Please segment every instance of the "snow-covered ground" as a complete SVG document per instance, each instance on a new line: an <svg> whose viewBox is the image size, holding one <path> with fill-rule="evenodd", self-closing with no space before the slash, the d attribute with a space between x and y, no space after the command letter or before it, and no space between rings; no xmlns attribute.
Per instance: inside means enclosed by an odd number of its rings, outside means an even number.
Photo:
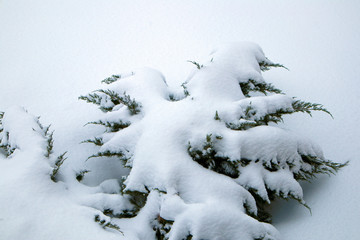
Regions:
<svg viewBox="0 0 360 240"><path fill-rule="evenodd" d="M86 159L92 152L91 147L80 142L97 133L98 129L82 126L100 115L96 108L78 100L78 97L100 87L100 80L113 74L145 66L156 68L165 75L167 82L174 85L185 80L194 66L186 60L202 61L214 46L224 42L249 40L259 44L271 60L283 64L291 70L274 69L264 74L265 78L290 96L324 104L333 115L334 120L325 114L314 114L313 118L300 114L292 115L285 119L287 128L312 139L321 145L327 158L340 162L350 161L350 165L331 178L324 176L310 184L304 184L304 198L312 209L312 216L306 208L290 201L277 203L273 206L274 224L286 240L311 239L357 239L360 234L359 224L360 170L360 131L357 125L360 118L358 92L360 71L356 64L360 61L360 14L360 3L356 1L229 1L87 1L4 0L0 2L0 111L6 111L13 105L23 106L32 114L41 116L41 122L53 126L56 155L68 151L69 159L64 163L67 170L63 177L70 179L74 171L85 168L92 170L86 180L89 185L95 185L111 176L102 176L97 173L105 172L116 177L123 175L120 165L110 161L106 164ZM0 239L19 239L26 234L36 239L77 239L86 234L87 239L116 239L111 233L103 231L92 219L88 209L83 211L72 202L81 201L74 192L65 197L61 193L67 191L56 183L50 191L49 186L35 185L28 181L24 187L22 177L32 174L25 170L18 172L16 166L4 161L0 166ZM60 228L64 235L49 235ZM1 216L2 211L6 216L14 216L9 220ZM96 188L86 191L96 193ZM101 171L95 171L100 168L108 168ZM28 224L29 218L34 224ZM41 175L36 181L41 182Z"/></svg>

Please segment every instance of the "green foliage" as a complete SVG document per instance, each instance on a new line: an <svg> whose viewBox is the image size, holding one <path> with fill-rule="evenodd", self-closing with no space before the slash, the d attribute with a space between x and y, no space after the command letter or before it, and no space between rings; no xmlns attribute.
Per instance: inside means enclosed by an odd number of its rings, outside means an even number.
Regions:
<svg viewBox="0 0 360 240"><path fill-rule="evenodd" d="M216 111L214 118L214 120L221 121L221 120L218 114L218 111Z"/></svg>
<svg viewBox="0 0 360 240"><path fill-rule="evenodd" d="M102 146L104 144L103 139L102 137L95 137L94 139L90 139L80 142L83 143L92 143L97 146Z"/></svg>
<svg viewBox="0 0 360 240"><path fill-rule="evenodd" d="M0 139L0 153L2 153L7 156L8 156L7 145L2 144L2 140L3 141L1 137ZM0 111L0 133L4 132L3 131L2 125L2 121L4 114L5 113Z"/></svg>
<svg viewBox="0 0 360 240"><path fill-rule="evenodd" d="M169 94L169 100L172 101L177 101L177 98L173 95L175 94Z"/></svg>
<svg viewBox="0 0 360 240"><path fill-rule="evenodd" d="M146 193L137 191L132 191L126 190L128 191L123 191L123 195L128 197L129 200L133 207L133 209L127 213L134 215L132 216L136 216L139 211L145 206L147 199L148 196L150 191L149 192L148 188Z"/></svg>
<svg viewBox="0 0 360 240"><path fill-rule="evenodd" d="M252 188L246 188L254 198L256 203L257 209L257 215L253 214L254 213L247 212L247 214L261 222L271 223L272 219L272 217L268 210L270 204L261 198L258 194L256 189ZM273 201L275 199L275 195L273 191L268 190L268 196L270 200L271 201Z"/></svg>
<svg viewBox="0 0 360 240"><path fill-rule="evenodd" d="M107 132L116 132L125 128L129 126L130 126L131 123L129 122L125 122L121 120L119 120L115 122L105 121L100 120L98 121L90 122L85 125L91 124L100 125L101 125L107 128Z"/></svg>
<svg viewBox="0 0 360 240"><path fill-rule="evenodd" d="M288 70L289 70L288 68L283 65L277 63L273 63L269 61L264 61L259 63L260 69L262 71L267 71L271 69L273 67L279 67L284 68Z"/></svg>
<svg viewBox="0 0 360 240"><path fill-rule="evenodd" d="M326 175L334 174L334 175L342 168L348 165L348 161L342 164L343 163L338 163L323 159L320 159L314 156L305 155L301 155L303 163L309 164L310 168L311 169L306 169L302 168L299 172L294 174L295 179L298 180L310 181L311 179L315 178L317 174L328 174Z"/></svg>
<svg viewBox="0 0 360 240"><path fill-rule="evenodd" d="M108 150L107 151L99 152L95 154L88 157L88 159L100 157L115 157L119 159L125 167L130 167L127 165L127 161L129 160L124 153L124 152L121 151L117 152L113 152ZM90 141L92 140L88 140L84 142L89 142L94 143Z"/></svg>
<svg viewBox="0 0 360 240"><path fill-rule="evenodd" d="M105 209L103 212L103 214L109 217L114 218L132 218L136 216L137 214L138 213L133 210L126 209L124 210L120 213L114 214L113 210L111 209Z"/></svg>
<svg viewBox="0 0 360 240"><path fill-rule="evenodd" d="M76 173L76 178L78 182L81 182L83 179L86 173L91 172L88 170L81 170L80 172Z"/></svg>
<svg viewBox="0 0 360 240"><path fill-rule="evenodd" d="M50 177L52 181L57 182L57 175L60 169L60 168L64 162L67 158L65 156L67 152L64 152L64 153L58 156L55 162L52 173L51 173Z"/></svg>
<svg viewBox="0 0 360 240"><path fill-rule="evenodd" d="M103 83L110 84L120 79L121 77L121 75L112 75L112 76L105 79L101 81Z"/></svg>
<svg viewBox="0 0 360 240"><path fill-rule="evenodd" d="M89 94L86 96L80 96L79 99L87 101L88 103L92 103L98 105L102 104L101 103L102 97L99 95L95 93L91 93L93 94ZM110 109L101 109L101 110L106 112L107 111L111 111L112 109L112 108Z"/></svg>
<svg viewBox="0 0 360 240"><path fill-rule="evenodd" d="M259 126L259 124L255 121L246 120L240 119L244 121L240 121L236 123L225 123L226 127L231 129L234 130L246 130L253 127Z"/></svg>
<svg viewBox="0 0 360 240"><path fill-rule="evenodd" d="M5 113L0 111L0 131L1 133L3 129L2 128L2 121L4 114Z"/></svg>
<svg viewBox="0 0 360 240"><path fill-rule="evenodd" d="M4 135L2 139L0 139L0 148L2 148L3 149L6 156L7 157L8 157L12 154L13 154L16 149L15 147L9 146L11 145L7 143L5 144L4 142L8 142L9 138L9 132L5 132L5 136ZM4 140L5 137L5 141Z"/></svg>
<svg viewBox="0 0 360 240"><path fill-rule="evenodd" d="M38 116L36 120L36 122L41 130L43 135L45 138L47 142L46 153L45 152L45 157L49 158L50 156L53 152L54 139L53 138L54 131L50 131L51 124L45 127L41 124L40 120L40 116ZM32 130L36 131L35 129Z"/></svg>
<svg viewBox="0 0 360 240"><path fill-rule="evenodd" d="M204 67L204 65L197 63L199 62L193 61L188 60L187 62L189 62L193 64L198 68L196 69L200 69Z"/></svg>
<svg viewBox="0 0 360 240"><path fill-rule="evenodd" d="M47 137L47 146L45 155L48 159L53 152L53 143L54 145L53 135L54 131L53 130L50 134L48 131L50 126L46 129L45 134L46 139Z"/></svg>
<svg viewBox="0 0 360 240"><path fill-rule="evenodd" d="M95 91L92 94L88 94L87 96L80 96L79 99L87 101L88 103L92 103L100 106L100 109L104 112L108 112L113 110L114 106L121 104L127 106L129 110L132 115L136 114L140 112L141 107L140 103L137 102L128 95L125 92L121 95L112 90L107 89L107 90L100 89ZM103 106L102 102L105 96L110 100L113 106ZM97 94L101 92L101 95Z"/></svg>
<svg viewBox="0 0 360 240"><path fill-rule="evenodd" d="M120 194L123 195L130 202L132 206L131 208L122 210L120 213L114 213L113 209L108 208L103 211L104 215L108 216L112 218L132 218L136 216L137 216L138 212L145 206L147 199L148 196L150 192L145 186L146 192L132 191L128 190L124 191L125 187L124 182L126 178L124 176L124 178L120 180L120 187L121 185Z"/></svg>
<svg viewBox="0 0 360 240"><path fill-rule="evenodd" d="M124 78L128 76L128 74L124 75L126 76L118 75L112 75L112 76L105 79L100 82L107 84L110 84L117 81L122 78ZM131 76L135 74L134 72L131 72L130 76L131 74Z"/></svg>
<svg viewBox="0 0 360 240"><path fill-rule="evenodd" d="M251 79L249 79L248 82L243 82L239 83L241 89L245 97L250 97L250 92L260 92L266 95L269 93L276 93L278 94L283 92L279 89L275 88L272 84L263 82L256 82L255 80Z"/></svg>
<svg viewBox="0 0 360 240"><path fill-rule="evenodd" d="M98 157L116 157L123 158L124 156L123 152L119 151L121 152L103 151L105 152L100 152L96 154L89 157L88 159Z"/></svg>
<svg viewBox="0 0 360 240"><path fill-rule="evenodd" d="M95 215L94 221L96 222L105 229L108 228L113 229L119 232L123 235L123 233L120 229L120 227L115 224L114 224L109 221L105 221L107 220L101 219L102 218L98 215Z"/></svg>
<svg viewBox="0 0 360 240"><path fill-rule="evenodd" d="M155 231L156 237L157 240L169 240L168 235L171 229L172 225L174 221L170 221L163 218L159 215L158 215L156 219L153 222L153 230Z"/></svg>
<svg viewBox="0 0 360 240"><path fill-rule="evenodd" d="M197 162L204 167L212 170L219 173L226 175L230 177L235 178L239 176L239 172L237 168L237 163L232 161L227 157L222 157L217 155L217 151L215 150L215 146L212 138L212 134L208 134L205 141L202 146L202 149L197 149L191 146L190 141L188 147L188 152L192 159ZM222 136L216 136L215 139L217 140L221 140Z"/></svg>
<svg viewBox="0 0 360 240"><path fill-rule="evenodd" d="M294 112L303 112L308 114L311 116L312 116L311 111L320 111L324 112L328 114L333 118L332 114L325 108L324 108L322 104L307 102L299 100L294 100L292 104L292 106L294 110Z"/></svg>
<svg viewBox="0 0 360 240"><path fill-rule="evenodd" d="M185 97L189 96L190 94L188 90L186 84L188 83L186 82L185 82L181 84L181 86L183 89Z"/></svg>
<svg viewBox="0 0 360 240"><path fill-rule="evenodd" d="M250 103L246 108L244 112L245 115L241 118L239 122L233 123L225 123L227 127L233 130L246 130L250 128L258 126L267 125L271 122L277 124L280 122L283 122L283 115L290 114L297 112L302 112L307 113L312 117L311 111L321 111L326 113L333 117L329 111L320 104L301 101L299 100L294 100L292 103L292 109L277 109L275 112L271 112L265 115L260 117L256 117L256 111Z"/></svg>

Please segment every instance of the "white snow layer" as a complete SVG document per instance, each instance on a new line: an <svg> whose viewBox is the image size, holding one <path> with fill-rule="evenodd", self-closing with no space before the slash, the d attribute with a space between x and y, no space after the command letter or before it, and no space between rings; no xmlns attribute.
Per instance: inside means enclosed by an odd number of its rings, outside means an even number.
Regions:
<svg viewBox="0 0 360 240"><path fill-rule="evenodd" d="M179 101L169 101L170 92L162 74L152 69L139 69L132 75L108 85L110 89L120 94L127 94L140 103L141 109L140 114L132 115L124 105L120 104L101 119L105 121L120 120L132 123L129 127L115 133L104 133L104 145L100 148L101 152L125 152L132 168L125 182L127 190L144 192L151 191L145 206L135 218L127 220L115 220L122 232L109 231L107 238L124 237L128 239L154 239L154 234L149 223L159 216L167 220L175 221L169 234L170 240L179 240L184 238L190 233L194 239L279 239L277 231L267 224L261 223L247 215L246 211L257 214L255 200L247 189L255 189L264 200L269 201L266 188L282 194L286 197L290 195L303 201L302 189L294 179L292 174L302 169L301 153L323 158L321 151L317 146L282 129L268 126L256 127L246 131L235 131L227 128L224 122L236 122L242 117L247 106L251 105L258 110L255 119L278 110L291 110L291 99L283 94L245 99L238 84L252 79L263 83L259 63L267 60L259 46L252 43L238 43L220 47L214 51L209 62L188 79L186 87L191 96ZM5 176L0 189L7 196L1 198L1 205L6 207L2 219L8 226L29 226L24 230L33 239L67 239L55 233L63 228L72 228L80 239L84 231L93 231L88 239L96 239L98 226L93 220L96 213L107 221L111 221L100 212L108 208L115 209L115 213L130 207L128 199L120 195L114 195L117 191L114 182L105 183L95 188L86 187L76 182L52 183L49 177L51 171L50 160L43 156L46 142L41 134L35 118L18 109L11 109L5 113L3 121L2 144L8 144L17 150L7 159L1 160L0 174ZM209 133L223 138L216 143L217 153L235 162L245 159L253 161L248 165L239 168L240 175L237 180L204 168L193 160L187 152L189 142L193 148L201 146ZM263 168L272 163L280 164L281 169L273 173ZM63 219L43 222L41 215L52 214ZM115 107L106 95L102 95L101 105L106 107ZM40 228L52 228L55 236L41 236ZM40 217L31 220L23 216L28 209ZM91 229L81 226L86 223L94 225ZM213 119L217 111L222 121ZM290 163L295 166L290 169L286 163ZM10 235L15 231L6 230ZM24 236L21 230L18 236ZM165 191L161 194L156 191Z"/></svg>

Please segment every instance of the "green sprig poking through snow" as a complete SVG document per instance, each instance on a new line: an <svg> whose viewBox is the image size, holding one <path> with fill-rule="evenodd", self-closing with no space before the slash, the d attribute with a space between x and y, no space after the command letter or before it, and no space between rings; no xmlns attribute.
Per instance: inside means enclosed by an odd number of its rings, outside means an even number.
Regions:
<svg viewBox="0 0 360 240"><path fill-rule="evenodd" d="M242 115L238 122L227 122L225 123L227 127L233 130L246 130L250 128L256 127L258 126L269 125L269 123L273 123L278 124L279 122L283 122L283 116L291 114L298 112L306 113L312 116L312 111L319 111L324 112L328 114L333 117L331 113L321 104L306 102L299 100L293 100L291 104L291 108L278 108L274 110L269 111L265 114L259 115L257 109L253 106L251 102L246 107L244 111L244 115Z"/></svg>
<svg viewBox="0 0 360 240"><path fill-rule="evenodd" d="M199 62L189 60L186 62L189 62L193 64L198 68L196 69L200 69L199 70L205 66L202 64L197 63Z"/></svg>
<svg viewBox="0 0 360 240"><path fill-rule="evenodd" d="M246 97L250 97L250 93L253 92L260 92L266 95L270 93L276 93L278 94L283 92L279 89L275 88L272 84L263 82L258 82L252 79L250 79L246 82L240 82L239 84L243 93Z"/></svg>
<svg viewBox="0 0 360 240"><path fill-rule="evenodd" d="M50 156L53 152L53 148L54 142L53 135L54 131L53 131L49 133L48 130L50 128L47 128L46 132L45 130L45 135L47 139L47 145L46 152L45 156L49 158Z"/></svg>
<svg viewBox="0 0 360 240"><path fill-rule="evenodd" d="M97 154L91 155L88 159L92 158L101 157L117 157L125 162L128 160L125 156L125 154L121 151L116 152L107 150L108 151L98 152Z"/></svg>
<svg viewBox="0 0 360 240"><path fill-rule="evenodd" d="M8 155L7 152L7 145L3 144L2 143L2 139L0 136L0 150L4 149L2 150L4 150L4 154L7 155ZM4 132L3 131L2 123L2 119L4 115L4 114L5 113L0 111L0 133Z"/></svg>
<svg viewBox="0 0 360 240"><path fill-rule="evenodd" d="M81 182L83 179L85 175L85 174L91 172L88 170L82 170L76 173L76 180L79 182Z"/></svg>
<svg viewBox="0 0 360 240"><path fill-rule="evenodd" d="M278 67L283 68L287 70L289 70L288 68L283 65L278 63L274 63L270 61L267 59L264 61L259 62L259 66L261 71L267 71L271 69L273 67L277 68Z"/></svg>
<svg viewBox="0 0 360 240"><path fill-rule="evenodd" d="M86 96L80 96L79 99L87 101L88 103L92 103L100 106L100 108L103 112L107 112L112 111L115 106L121 104L127 106L131 114L135 114L139 113L141 108L141 104L135 101L135 99L131 99L130 95L127 95L125 91L121 96L120 94L112 90L106 89L107 90L101 89L97 90L93 93L89 94ZM100 93L102 94L97 94Z"/></svg>
<svg viewBox="0 0 360 240"><path fill-rule="evenodd" d="M94 220L95 222L99 223L99 225L105 229L107 228L116 230L117 231L123 234L123 233L120 229L120 227L115 224L111 223L110 221L106 221L106 220L100 218L100 215L95 215Z"/></svg>
<svg viewBox="0 0 360 240"><path fill-rule="evenodd" d="M93 139L89 139L81 142L82 143L92 143L97 146L102 146L104 143L102 137L94 137Z"/></svg>
<svg viewBox="0 0 360 240"><path fill-rule="evenodd" d="M130 126L131 123L129 122L124 122L123 120L119 120L115 122L116 121L106 121L100 120L98 121L89 122L85 125L92 124L97 125L101 125L107 128L107 132L116 132L129 126Z"/></svg>
<svg viewBox="0 0 360 240"><path fill-rule="evenodd" d="M59 155L56 159L52 172L50 176L51 180L55 182L59 181L58 180L57 175L60 169L60 168L64 162L67 158L64 156L68 153L66 152L62 153L64 154Z"/></svg>
<svg viewBox="0 0 360 240"><path fill-rule="evenodd" d="M112 75L112 76L105 79L101 81L101 83L110 84L115 82L123 78L125 78L131 76L135 74L134 72L129 72L131 73L120 74L116 75Z"/></svg>
<svg viewBox="0 0 360 240"><path fill-rule="evenodd" d="M188 152L192 159L197 162L204 167L212 170L219 173L226 175L230 177L235 178L239 176L239 172L237 168L237 163L229 160L229 158L225 157L218 156L214 145L214 141L219 141L223 138L220 136L215 136L215 140L212 134L208 134L201 148L194 148L189 141L188 148Z"/></svg>
<svg viewBox="0 0 360 240"><path fill-rule="evenodd" d="M112 76L107 78L103 80L102 79L102 83L110 84L120 79L121 77L121 75L112 75Z"/></svg>

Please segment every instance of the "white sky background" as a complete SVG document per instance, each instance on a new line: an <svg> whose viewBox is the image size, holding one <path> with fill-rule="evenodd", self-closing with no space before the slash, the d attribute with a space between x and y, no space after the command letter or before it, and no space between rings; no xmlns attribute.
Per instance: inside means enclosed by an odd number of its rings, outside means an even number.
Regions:
<svg viewBox="0 0 360 240"><path fill-rule="evenodd" d="M314 114L314 118L299 114L286 118L287 128L308 136L320 144L328 158L340 162L351 160L350 166L331 178L321 178L310 186L305 186L305 197L313 212L312 217L305 208L291 203L282 203L276 206L274 223L287 240L314 239L357 239L360 233L360 209L358 202L360 195L359 178L360 134L358 124L360 120L359 80L360 46L360 1L224 1L144 1L44 0L0 0L0 111L14 104L24 106L33 114L39 115L56 130L56 141L58 152L78 147L70 146L84 139L84 131L77 128L97 114L97 110L77 100L78 96L98 88L100 80L113 74L139 67L150 66L163 72L168 82L173 84L184 81L188 73L195 66L185 61L190 60L201 61L218 43L247 40L257 42L271 60L285 64L290 70L275 69L265 74L265 78L291 96L296 96L301 99L324 104L334 115L334 120L324 114Z"/></svg>

